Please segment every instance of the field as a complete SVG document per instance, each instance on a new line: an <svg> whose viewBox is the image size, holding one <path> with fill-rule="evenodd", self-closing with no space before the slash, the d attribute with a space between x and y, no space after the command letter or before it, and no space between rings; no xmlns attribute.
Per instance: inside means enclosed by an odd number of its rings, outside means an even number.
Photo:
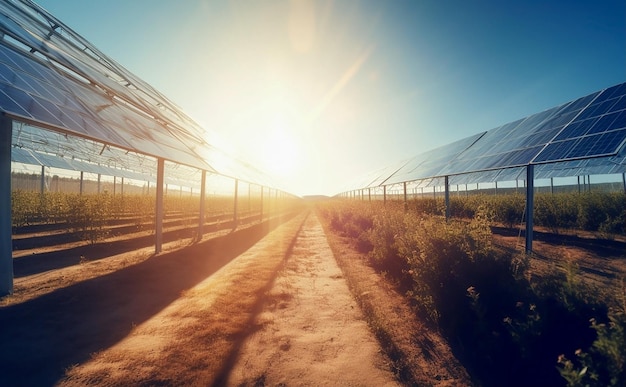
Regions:
<svg viewBox="0 0 626 387"><path fill-rule="evenodd" d="M309 385L624 385L626 239L623 231L626 201L623 195L593 194L582 197L547 195L538 201L535 253L531 258L520 254L521 232L518 196L454 198L454 220L444 222L439 200L416 200L408 203L335 200L317 202L308 209L290 202L254 204L245 200L238 204L242 213L234 224L232 200L214 201L208 212L203 238L198 237L197 203L191 198L173 198L167 203L164 252L154 256L152 219L141 215L140 199L124 198L133 205L83 222L87 227L68 227L76 213L59 211L52 219L35 210L14 225L15 294L2 300L0 307L2 361L7 367L0 378L1 385L296 385L300 382ZM107 195L84 198L86 208L112 206L117 199ZM58 196L57 203L83 203ZM42 204L37 194L29 202Z"/></svg>
<svg viewBox="0 0 626 387"><path fill-rule="evenodd" d="M538 197L537 214L554 214L538 216L535 251L531 257L522 254L522 231L518 226L524 206L516 196L459 198L452 205L452 213L465 216L446 222L441 215L441 204L433 199L408 202L369 203L361 201L330 202L322 208L330 233L337 234L409 300L416 315L446 338L458 358L477 384L490 386L509 385L594 385L623 385L626 377L625 360L626 297L624 282L626 275L626 241L624 234L626 199L623 194L594 194L583 195L546 195ZM384 325L387 317L372 314L377 325ZM410 354L414 349L409 345L405 350ZM518 222L508 222L509 217Z"/></svg>

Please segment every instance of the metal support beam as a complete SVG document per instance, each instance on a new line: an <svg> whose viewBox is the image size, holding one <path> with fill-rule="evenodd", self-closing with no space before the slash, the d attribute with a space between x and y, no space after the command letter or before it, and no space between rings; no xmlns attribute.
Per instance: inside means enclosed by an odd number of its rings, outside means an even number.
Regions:
<svg viewBox="0 0 626 387"><path fill-rule="evenodd" d="M386 206L387 196L387 186L383 186L383 202Z"/></svg>
<svg viewBox="0 0 626 387"><path fill-rule="evenodd" d="M554 179L552 176L550 179L550 193L553 194L554 194Z"/></svg>
<svg viewBox="0 0 626 387"><path fill-rule="evenodd" d="M526 220L525 241L525 252L528 254L532 253L533 231L534 197L534 165L531 164L526 167L526 212L525 216Z"/></svg>
<svg viewBox="0 0 626 387"><path fill-rule="evenodd" d="M261 186L260 203L260 220L262 223L263 219L263 215L264 193L264 186Z"/></svg>
<svg viewBox="0 0 626 387"><path fill-rule="evenodd" d="M197 241L202 239L204 229L203 228L205 220L205 205L206 183L206 171L202 169L201 177L200 198L199 219L197 237Z"/></svg>
<svg viewBox="0 0 626 387"><path fill-rule="evenodd" d="M368 188L368 201L371 202L371 188ZM626 188L626 182L625 184L625 190Z"/></svg>
<svg viewBox="0 0 626 387"><path fill-rule="evenodd" d="M408 202L407 197L407 186L406 182L403 182L403 187L404 199L405 207L408 203L406 202Z"/></svg>
<svg viewBox="0 0 626 387"><path fill-rule="evenodd" d="M251 211L251 185L252 184L248 183L248 193L247 210L249 214Z"/></svg>
<svg viewBox="0 0 626 387"><path fill-rule="evenodd" d="M82 195L84 190L84 172L82 171L81 170L80 175L79 193L81 195Z"/></svg>
<svg viewBox="0 0 626 387"><path fill-rule="evenodd" d="M41 171L40 188L40 192L42 199L45 192L45 166L42 165L41 167Z"/></svg>
<svg viewBox="0 0 626 387"><path fill-rule="evenodd" d="M155 224L155 253L158 254L162 251L163 233L164 205L164 159L159 158L157 161L157 181L156 185Z"/></svg>
<svg viewBox="0 0 626 387"><path fill-rule="evenodd" d="M12 247L12 223L11 200L11 162L12 120L4 115L0 115L0 297L13 293L13 270Z"/></svg>
<svg viewBox="0 0 626 387"><path fill-rule="evenodd" d="M237 227L238 217L238 179L235 179L234 194L234 207L233 211L234 211L233 217L234 227L235 229Z"/></svg>
<svg viewBox="0 0 626 387"><path fill-rule="evenodd" d="M450 202L449 181L449 176L445 176L444 178L445 190L444 199L445 197L445 216L446 222L450 217Z"/></svg>

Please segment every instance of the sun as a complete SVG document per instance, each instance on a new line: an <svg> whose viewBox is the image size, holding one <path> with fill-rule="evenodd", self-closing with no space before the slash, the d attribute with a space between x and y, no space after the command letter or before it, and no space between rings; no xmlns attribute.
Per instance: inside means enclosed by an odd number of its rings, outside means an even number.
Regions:
<svg viewBox="0 0 626 387"><path fill-rule="evenodd" d="M300 162L299 140L295 134L294 128L290 127L285 120L278 115L266 130L265 134L262 137L262 147L263 153L262 162L265 170L277 177L283 178L291 176L298 169Z"/></svg>

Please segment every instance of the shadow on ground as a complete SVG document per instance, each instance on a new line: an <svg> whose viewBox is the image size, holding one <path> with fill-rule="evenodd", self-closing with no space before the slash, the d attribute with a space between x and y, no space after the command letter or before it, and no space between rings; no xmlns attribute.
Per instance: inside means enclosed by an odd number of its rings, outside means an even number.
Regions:
<svg viewBox="0 0 626 387"><path fill-rule="evenodd" d="M192 287L214 273L253 245L279 223L270 225L266 222L175 251L156 256L137 264L100 277L78 283L23 303L0 308L0 362L2 369L0 376L0 386L49 386L61 379L68 367L88 360L93 353L107 349L128 335L135 325L143 323L179 297L183 291Z"/></svg>
<svg viewBox="0 0 626 387"><path fill-rule="evenodd" d="M85 245L21 257L14 260L14 277L18 278L78 264L83 255L91 261L102 259L143 247L154 246L155 240L154 233L129 239L96 243L92 245ZM198 227L172 230L163 232L163 242L165 243L193 237ZM205 234L222 230L232 229L235 224L231 221L208 224L204 225L203 233ZM32 248L42 243L35 238L29 238L18 241L22 248ZM60 240L56 243L64 243L67 236L64 234L53 236ZM249 217L246 222L258 221L258 217ZM75 242L75 235L70 235L71 240L66 242ZM54 245L50 242L49 246ZM31 239L35 239L34 243Z"/></svg>
<svg viewBox="0 0 626 387"><path fill-rule="evenodd" d="M626 243L618 240L590 238L581 237L576 235L559 234L548 232L533 230L533 240L540 241L555 245L571 246L583 249L604 258L617 257L623 256L626 249ZM521 230L516 228L509 228L492 226L491 229L493 233L505 236L518 236L525 239L525 230Z"/></svg>

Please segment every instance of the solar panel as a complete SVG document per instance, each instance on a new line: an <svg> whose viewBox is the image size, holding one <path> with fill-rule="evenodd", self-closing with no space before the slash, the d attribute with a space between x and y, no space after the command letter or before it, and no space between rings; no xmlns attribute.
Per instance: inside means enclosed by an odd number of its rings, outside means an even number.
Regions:
<svg viewBox="0 0 626 387"><path fill-rule="evenodd" d="M438 175L440 170L450 161L457 157L459 153L465 150L477 141L484 133L479 134L460 140L414 157L392 175L385 179L380 180L378 184L392 184L401 182L421 179L427 177Z"/></svg>
<svg viewBox="0 0 626 387"><path fill-rule="evenodd" d="M626 136L626 84L620 84L607 89L599 93L597 97L587 107L583 109L569 125L565 126L561 132L534 158L533 163L541 163L604 156L615 154L624 143Z"/></svg>
<svg viewBox="0 0 626 387"><path fill-rule="evenodd" d="M567 103L436 149L417 155L401 168L387 178L376 179L377 184L394 184L406 181L419 180L418 186L429 186L435 177L452 176L450 184L461 184L471 182L488 182L519 179L526 165L538 164L540 176L570 176L576 173L598 172L609 173L626 173L626 82L588 95ZM556 171L551 175L551 167ZM550 166L541 166L549 162Z"/></svg>
<svg viewBox="0 0 626 387"><path fill-rule="evenodd" d="M184 164L210 172L221 173L255 183L265 184L271 180L267 175L243 162L220 152L206 141L214 137L192 120L174 104L145 82L102 53L60 21L31 1L0 1L0 109L16 120L50 127L125 149ZM218 171L208 160L220 160L224 158L232 158L228 170Z"/></svg>

